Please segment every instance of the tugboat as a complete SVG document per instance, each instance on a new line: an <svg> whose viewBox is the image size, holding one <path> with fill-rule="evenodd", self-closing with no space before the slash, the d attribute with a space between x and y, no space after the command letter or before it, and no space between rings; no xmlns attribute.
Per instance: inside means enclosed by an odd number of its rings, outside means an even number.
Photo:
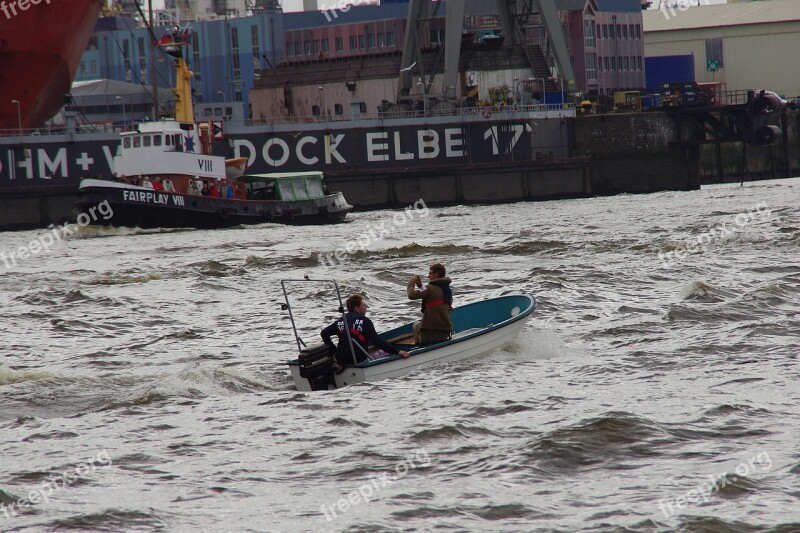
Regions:
<svg viewBox="0 0 800 533"><path fill-rule="evenodd" d="M158 47L175 58L176 78L176 119L139 124L131 131L121 133L121 145L114 159L115 181L84 179L80 182L77 209L95 224L149 228L166 228L189 227L208 229L269 222L310 224L343 222L353 206L348 204L341 192L327 193L321 172L243 175L246 158L228 159L211 154L213 124L195 124L191 98L190 79L194 76L182 56L182 47L190 45L191 37L187 30L182 33L176 31L158 41ZM89 216L103 203L105 210L111 209L114 215L106 219Z"/></svg>

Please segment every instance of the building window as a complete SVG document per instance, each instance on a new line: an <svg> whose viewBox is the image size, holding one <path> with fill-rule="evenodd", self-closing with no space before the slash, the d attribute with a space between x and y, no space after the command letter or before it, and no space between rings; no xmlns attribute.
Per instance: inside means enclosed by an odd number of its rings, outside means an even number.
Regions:
<svg viewBox="0 0 800 533"><path fill-rule="evenodd" d="M367 44L369 48L375 48L375 34L371 33L367 35Z"/></svg>
<svg viewBox="0 0 800 533"><path fill-rule="evenodd" d="M610 69L611 71L615 71L617 70L616 63L616 57L611 57L610 60Z"/></svg>
<svg viewBox="0 0 800 533"><path fill-rule="evenodd" d="M320 40L314 40L312 43L312 51L314 55L320 54L321 46Z"/></svg>
<svg viewBox="0 0 800 533"><path fill-rule="evenodd" d="M294 48L293 44L295 43L288 43L286 47L288 57L292 57L294 54Z"/></svg>
<svg viewBox="0 0 800 533"><path fill-rule="evenodd" d="M601 28L600 24L597 24L596 26L596 30L595 34L598 39L601 37Z"/></svg>
<svg viewBox="0 0 800 533"><path fill-rule="evenodd" d="M303 46L304 44L304 51L305 55L311 55L311 48L312 44L311 41L304 41Z"/></svg>
<svg viewBox="0 0 800 533"><path fill-rule="evenodd" d="M386 44L385 35L384 33L378 33L377 36L377 41L378 47L385 47Z"/></svg>
<svg viewBox="0 0 800 533"><path fill-rule="evenodd" d="M298 41L294 43L295 53L296 56L298 56L302 55L302 43L299 41Z"/></svg>
<svg viewBox="0 0 800 533"><path fill-rule="evenodd" d="M391 47L395 46L395 37L394 32L387 32L387 46Z"/></svg>
<svg viewBox="0 0 800 533"><path fill-rule="evenodd" d="M604 39L608 39L608 26L607 24L603 24L602 27L602 35Z"/></svg>
<svg viewBox="0 0 800 533"><path fill-rule="evenodd" d="M629 35L631 39L634 39L635 37L634 26L635 25L631 24L629 26Z"/></svg>
<svg viewBox="0 0 800 533"><path fill-rule="evenodd" d="M637 70L642 71L642 56L637 56Z"/></svg>
<svg viewBox="0 0 800 533"><path fill-rule="evenodd" d="M711 39L705 39L706 61L716 61L719 67L724 67L723 56L723 45L722 38L715 38Z"/></svg>
<svg viewBox="0 0 800 533"><path fill-rule="evenodd" d="M586 66L587 80L597 80L597 53L586 53Z"/></svg>
<svg viewBox="0 0 800 533"><path fill-rule="evenodd" d="M343 38L341 37L336 37L335 40L335 48L336 52L340 52L343 51Z"/></svg>
<svg viewBox="0 0 800 533"><path fill-rule="evenodd" d="M626 25L622 25L622 38L624 39L628 39L628 26Z"/></svg>
<svg viewBox="0 0 800 533"><path fill-rule="evenodd" d="M605 71L609 71L610 70L609 63L609 57L607 56L603 58L604 68Z"/></svg>
<svg viewBox="0 0 800 533"><path fill-rule="evenodd" d="M260 44L258 30L258 26L252 25L251 29L252 51L253 55L254 79L260 79L261 75L260 50Z"/></svg>
<svg viewBox="0 0 800 533"><path fill-rule="evenodd" d="M358 49L357 44L357 40L355 36L350 36L349 38L350 50L356 50Z"/></svg>
<svg viewBox="0 0 800 533"><path fill-rule="evenodd" d="M617 39L621 39L622 38L622 34L621 27L618 23L616 26L616 37Z"/></svg>
<svg viewBox="0 0 800 533"><path fill-rule="evenodd" d="M365 35L359 35L358 38L358 45L359 49L363 49L366 48L365 43Z"/></svg>
<svg viewBox="0 0 800 533"><path fill-rule="evenodd" d="M630 65L629 58L630 57L626 56L623 58L624 62L624 69L622 70L630 70Z"/></svg>
<svg viewBox="0 0 800 533"><path fill-rule="evenodd" d="M317 105L313 105L312 108L312 115L315 116L320 116L321 114L320 107Z"/></svg>
<svg viewBox="0 0 800 533"><path fill-rule="evenodd" d="M635 34L636 39L641 39L641 25L637 24L635 26Z"/></svg>
<svg viewBox="0 0 800 533"><path fill-rule="evenodd" d="M595 26L593 21L589 20L584 21L584 46L588 48L595 48L595 37L594 30Z"/></svg>
<svg viewBox="0 0 800 533"><path fill-rule="evenodd" d="M342 104L335 104L334 107L334 111L336 115L343 115L343 108Z"/></svg>

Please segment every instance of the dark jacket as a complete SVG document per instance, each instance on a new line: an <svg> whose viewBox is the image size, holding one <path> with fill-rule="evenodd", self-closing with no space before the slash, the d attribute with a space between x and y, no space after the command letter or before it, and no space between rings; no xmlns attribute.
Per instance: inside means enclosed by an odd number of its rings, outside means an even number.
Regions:
<svg viewBox="0 0 800 533"><path fill-rule="evenodd" d="M452 309L452 294L450 290L451 279L447 277L432 280L423 290L418 290L412 281L407 285L407 293L409 300L422 299L422 308L423 316L420 329L421 339L421 344L428 344L434 342L438 342L449 339L453 328L452 322L450 317Z"/></svg>
<svg viewBox="0 0 800 533"><path fill-rule="evenodd" d="M359 344L365 350L371 345L380 348L389 353L398 354L399 350L378 336L373 324L369 318L357 312L347 312L346 318L353 344L353 349L359 364L368 358L355 344ZM347 336L344 330L344 322L341 318L321 331L323 342L333 348L332 336L338 336L339 340L335 356L338 363L343 366L353 365L353 356L346 342Z"/></svg>

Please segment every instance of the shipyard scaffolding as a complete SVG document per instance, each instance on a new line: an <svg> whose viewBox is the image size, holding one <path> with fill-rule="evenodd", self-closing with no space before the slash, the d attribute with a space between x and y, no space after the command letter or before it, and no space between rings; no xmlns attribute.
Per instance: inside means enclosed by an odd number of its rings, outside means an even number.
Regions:
<svg viewBox="0 0 800 533"><path fill-rule="evenodd" d="M403 46L396 104L402 108L420 108L420 99L424 113L439 106L450 107L457 97L462 44L465 32L479 32L482 44L496 43L501 46L514 46L522 49L533 77L526 80L525 91L541 98L548 92L573 92L577 89L575 76L555 0L496 0L496 16L466 16L466 4L462 2L448 2L445 17L444 42L432 62L423 60L424 37L430 33L430 24L439 14L441 3L430 0L411 0L409 4L407 29ZM468 78L463 84L462 94L474 97L475 87ZM443 65L444 73L441 84L435 87L434 77Z"/></svg>

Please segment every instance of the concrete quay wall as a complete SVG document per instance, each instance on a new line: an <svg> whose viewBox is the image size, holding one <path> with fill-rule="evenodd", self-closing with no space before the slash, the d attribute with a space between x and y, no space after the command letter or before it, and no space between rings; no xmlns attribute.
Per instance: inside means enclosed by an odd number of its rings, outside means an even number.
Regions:
<svg viewBox="0 0 800 533"><path fill-rule="evenodd" d="M574 154L591 157L591 188L595 195L607 195L625 193L646 193L667 190L695 190L700 188L699 173L699 151L697 147L677 147L678 134L675 121L663 112L646 113L605 114L576 117ZM683 138L699 134L696 132L683 132Z"/></svg>

